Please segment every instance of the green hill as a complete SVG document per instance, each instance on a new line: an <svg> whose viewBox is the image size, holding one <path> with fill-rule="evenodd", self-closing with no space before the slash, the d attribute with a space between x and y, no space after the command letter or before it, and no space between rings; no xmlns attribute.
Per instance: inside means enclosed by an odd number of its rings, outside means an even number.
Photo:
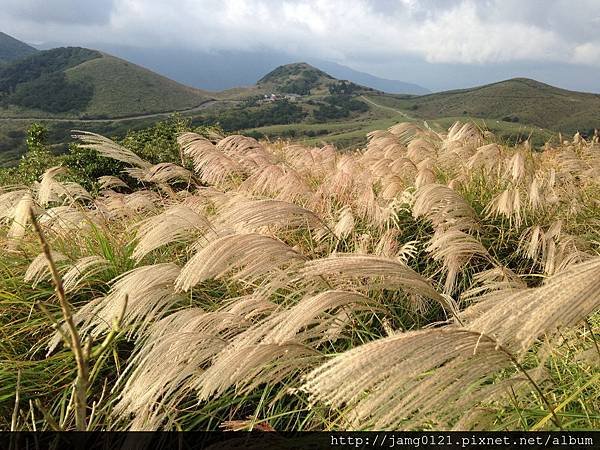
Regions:
<svg viewBox="0 0 600 450"><path fill-rule="evenodd" d="M321 94L329 94L331 86L341 86L354 92L363 91L374 91L373 89L364 87L347 81L338 80L330 75L306 63L293 63L278 67L260 79L257 83L259 89L275 92L300 95Z"/></svg>
<svg viewBox="0 0 600 450"><path fill-rule="evenodd" d="M2 32L0 32L0 64L19 59L37 52L37 49Z"/></svg>
<svg viewBox="0 0 600 450"><path fill-rule="evenodd" d="M207 92L185 86L131 63L94 50L76 47L66 47L39 52L22 59L0 67L0 117L69 118L114 118L141 115L194 108L210 99Z"/></svg>
<svg viewBox="0 0 600 450"><path fill-rule="evenodd" d="M306 63L294 63L278 67L261 78L257 83L258 86L268 90L270 89L276 92L306 95L315 90L324 90L328 84L332 83L337 80L324 72Z"/></svg>
<svg viewBox="0 0 600 450"><path fill-rule="evenodd" d="M211 99L211 93L183 85L139 66L118 58L103 54L101 58L88 61L66 71L67 79L74 82L87 82L94 86L94 94L84 113L89 116L99 116L116 117L148 114L158 112L181 110L195 107Z"/></svg>
<svg viewBox="0 0 600 450"><path fill-rule="evenodd" d="M531 79L516 78L474 88L450 91L415 97L398 97L392 103L409 111L412 116L426 119L465 116L492 119L508 122L530 124L557 131L573 132L579 130L588 130L600 127L600 95L566 90L551 86Z"/></svg>

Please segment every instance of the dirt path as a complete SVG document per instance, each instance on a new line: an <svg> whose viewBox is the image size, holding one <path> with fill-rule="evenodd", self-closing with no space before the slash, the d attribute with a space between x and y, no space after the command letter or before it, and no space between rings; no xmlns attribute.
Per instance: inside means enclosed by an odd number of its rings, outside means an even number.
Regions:
<svg viewBox="0 0 600 450"><path fill-rule="evenodd" d="M188 113L206 109L220 101L221 100L209 100L195 107L181 110L177 110L139 115L127 116L109 119L99 119L57 118L33 117L28 117L6 118L0 117L0 122L15 122L38 121L61 122L88 123L97 123L120 122L126 121L160 117L167 117L175 113Z"/></svg>
<svg viewBox="0 0 600 450"><path fill-rule="evenodd" d="M378 108L388 110L396 113L408 119L414 119L408 115L404 112L400 110L390 107L382 105L379 104L366 97L363 94L359 97L368 103Z"/></svg>

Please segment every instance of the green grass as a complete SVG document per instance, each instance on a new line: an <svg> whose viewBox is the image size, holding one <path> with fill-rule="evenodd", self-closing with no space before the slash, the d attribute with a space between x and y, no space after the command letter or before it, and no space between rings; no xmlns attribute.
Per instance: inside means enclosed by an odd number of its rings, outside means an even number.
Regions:
<svg viewBox="0 0 600 450"><path fill-rule="evenodd" d="M0 428L9 429L17 392L20 396L17 429L50 429L54 420L61 428L74 429L73 413L69 406L76 365L70 350L62 345L46 358L46 344L61 313L51 284L47 279L35 287L22 279L28 264L41 251L37 236L28 235L17 252L5 252L0 259ZM472 413L482 412L480 428L488 430L510 430L557 429L551 419L547 402L554 406L565 429L598 429L600 425L600 351L596 351L597 339L582 323L530 348L520 362L536 381L539 391L512 366L492 375L489 381L508 388L475 408ZM274 383L260 383L246 391L241 386L233 386L208 401L200 402L188 391L169 412L169 429L215 430L232 420L245 421L247 426L266 424L278 430L320 430L343 429L351 411L330 408L324 403L311 404L305 392L294 390L306 369L302 365ZM581 186L572 191L588 208L576 215L570 212L570 199L542 212L528 211L523 224L515 225L500 217L486 217L485 207L504 188L502 177L486 177L482 172L462 182L461 195L475 211L481 225L476 237L496 260L535 287L544 277L540 267L517 250L523 230L533 223L547 227L547 221L562 220L566 235L584 238L586 251L597 255L598 232L595 226L599 211L593 200L598 194L597 184ZM82 289L68 295L76 310L109 291L112 280L136 266L164 262L175 262L182 267L191 254L185 243L179 242L154 250L137 263L132 260L136 225L142 217L114 218L88 230L64 234L47 233L52 248L74 261L86 255L98 255L109 261L109 268L85 279ZM402 331L417 330L446 319L440 304L415 308L402 291L395 289L368 292L378 307L371 311L357 311L341 339L319 344L318 349L325 360L355 347L388 336L389 330ZM112 389L131 359L135 346L141 346L145 338L134 334L151 322L139 321L116 329L114 338L100 356L91 358L90 367L97 367L89 391L90 429L120 429L129 421L114 410L122 386ZM399 231L394 239L399 245L417 241L414 255L406 263L441 290L443 283L443 267L426 249L435 226L407 208L394 209L393 227ZM357 250L358 238L369 235L379 238L383 230L358 213L351 236L340 239L333 236L315 243L311 230L302 228L280 234L279 238L310 259ZM184 308L199 308L206 313L213 313L228 299L253 292L255 288L232 277L207 281L198 285L172 306L169 314ZM371 127L386 127L402 119L389 110L380 107L368 120L334 124L330 134L348 138ZM489 267L487 261L471 260L460 272L455 299L472 285L474 275ZM295 304L303 295L302 286L294 283L273 292L271 300L283 309ZM327 222L339 216L341 201L322 216ZM597 311L587 319L595 333L600 330L600 316ZM93 338L92 349L99 348L106 336L104 332ZM282 156L284 150L277 144L272 146L273 154ZM453 173L439 173L440 182L446 183ZM309 131L322 124L303 124L303 131ZM214 219L212 208L206 207L207 218ZM47 306L48 315L39 306L40 302ZM2 228L0 242L6 230Z"/></svg>
<svg viewBox="0 0 600 450"><path fill-rule="evenodd" d="M257 132L271 138L279 137L289 138L308 145L318 145L326 141L342 148L364 143L367 132L388 128L398 123L410 121L424 123L423 119L411 116L413 111L401 109L391 97L380 95L366 95L365 97L380 106L379 108L370 103L371 109L368 113L349 120L325 123L309 123L282 125L275 125L242 130L242 133L248 133ZM445 132L456 121L470 121L475 123L483 129L488 130L496 134L501 141L509 141L517 137L526 138L531 135L534 146L540 146L557 135L553 131L538 127L492 119L484 119L468 116L455 116L425 120L432 129L439 132ZM290 136L290 130L295 130L295 136ZM306 135L311 132L317 133L317 136Z"/></svg>
<svg viewBox="0 0 600 450"><path fill-rule="evenodd" d="M597 337L592 336L588 327L583 325L569 333L560 335L553 346L547 346L548 353L545 361L538 356L532 358L532 364L543 366L543 371L538 372L539 379L556 411L560 415L564 428L578 430L600 428L600 351L598 347ZM510 401L501 407L494 407L497 412L496 424L503 424L498 429L514 429L519 428L531 431L537 431L545 429L551 421L551 417L538 394L529 386L525 392L521 391L521 396L509 396ZM587 321L597 336L600 326L600 314L596 313Z"/></svg>
<svg viewBox="0 0 600 450"><path fill-rule="evenodd" d="M416 97L399 95L393 96L387 95L378 97L377 102L409 111L411 115L424 119L447 117L474 117L500 120L506 117L518 118L519 123L532 125L553 130L573 133L578 130L583 131L599 127L600 105L600 95L564 90L529 79L518 78L473 88L443 92Z"/></svg>
<svg viewBox="0 0 600 450"><path fill-rule="evenodd" d="M197 106L209 99L209 94L200 90L188 87L166 78L141 67L114 57L105 55L101 58L89 61L67 71L67 79L74 81L81 81L86 80L91 82L95 90L93 98L84 114L88 116L105 116L111 118L168 111L180 110Z"/></svg>
<svg viewBox="0 0 600 450"><path fill-rule="evenodd" d="M207 92L183 85L136 65L103 53L100 57L86 61L62 71L66 77L67 82L91 86L93 93L86 107L58 113L12 105L5 105L0 108L0 118L90 118L117 118L188 109L196 107L210 99L211 95ZM59 56L61 48L52 51Z"/></svg>

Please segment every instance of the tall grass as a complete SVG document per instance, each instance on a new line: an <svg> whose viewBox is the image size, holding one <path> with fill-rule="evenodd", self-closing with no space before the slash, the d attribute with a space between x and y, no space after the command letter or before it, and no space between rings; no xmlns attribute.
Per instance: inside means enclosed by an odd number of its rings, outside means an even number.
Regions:
<svg viewBox="0 0 600 450"><path fill-rule="evenodd" d="M63 181L64 168L50 168L35 186L4 187L0 193L1 246L0 272L0 427L18 429L265 429L294 430L377 429L597 429L600 425L600 351L597 334L600 327L600 146L580 137L534 152L527 143L507 148L473 125L457 123L442 135L409 122L369 134L366 148L343 154L330 147L307 148L282 142L262 143L240 135L212 141L188 132L179 136L183 168L175 162L153 165L109 139L89 133L77 133L82 144L128 165L127 175L139 181L134 189L115 177L100 180L104 190L94 197L76 183Z"/></svg>

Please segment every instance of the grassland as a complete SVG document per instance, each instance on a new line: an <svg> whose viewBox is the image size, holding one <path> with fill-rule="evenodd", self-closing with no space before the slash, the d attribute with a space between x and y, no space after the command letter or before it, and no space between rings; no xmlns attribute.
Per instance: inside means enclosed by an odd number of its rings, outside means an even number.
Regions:
<svg viewBox="0 0 600 450"><path fill-rule="evenodd" d="M423 119L446 117L471 117L500 120L511 119L523 124L564 132L586 131L599 127L598 118L600 114L600 95L564 90L529 79L517 78L474 88L444 92L415 97L407 96L390 96L380 99L382 103L409 111L414 116Z"/></svg>
<svg viewBox="0 0 600 450"><path fill-rule="evenodd" d="M129 62L104 54L102 58L89 61L67 71L67 79L75 81L89 81L94 87L94 95L90 104L83 113L85 116L115 118L126 116L148 114L166 111L182 110L195 107L205 102L211 98L209 93L185 86Z"/></svg>
<svg viewBox="0 0 600 450"><path fill-rule="evenodd" d="M243 133L258 134L273 138L292 138L307 145L319 144L325 141L333 144L342 149L366 143L366 133L376 130L388 128L400 122L408 121L423 124L425 120L412 116L413 111L409 109L398 109L398 102L386 95L367 94L361 97L370 105L371 109L367 114L347 120L320 123L276 125L242 130ZM431 128L437 131L447 130L457 120L467 120L478 125L482 129L496 134L499 140L516 142L529 139L536 147L542 146L545 142L556 138L556 132L538 127L524 124L514 123L493 119L483 119L467 116L468 117L440 117L425 121Z"/></svg>
<svg viewBox="0 0 600 450"><path fill-rule="evenodd" d="M427 126L438 132L444 131L456 120L467 120L494 134L499 141L510 144L527 140L537 149L550 140L557 140L559 130L566 134L580 130L586 135L592 135L600 113L598 95L561 90L532 80L516 79L476 88L421 96L391 95L352 85L344 100L363 102L368 106L364 111L348 111L347 117L322 117L321 111L334 97L328 89L341 82L308 65L300 63L283 66L266 75L255 86L233 89L218 93L207 93L186 87L122 60L105 55L66 70L68 81L92 85L96 87L85 112L62 113L61 117L96 118L87 122L61 122L50 112L26 110L12 106L0 110L0 164L14 164L26 149L21 137L33 121L14 123L1 117L35 116L50 128L51 143L57 151L64 151L69 141L69 129L78 128L123 137L129 129L139 129L165 117L151 117L157 111L181 111L197 125L219 124L229 133L241 132L255 137L272 139L291 139L306 145L320 145L326 141L343 150L365 145L367 132L390 127L398 122L409 121ZM291 105L282 105L281 100L272 103L261 100L265 94L285 95L287 91L303 92ZM216 99L204 103L210 96Z"/></svg>
<svg viewBox="0 0 600 450"><path fill-rule="evenodd" d="M535 152L528 143L507 146L472 123L458 123L442 133L409 121L370 134L366 147L342 153L329 146L313 148L285 142L259 142L247 136L181 133L173 160L156 164L101 135L82 133L81 145L126 167L121 176L101 176L97 193L88 192L61 167L48 167L37 184L1 187L0 198L0 427L7 429L176 430L256 429L293 430L594 430L600 428L600 234L600 142L576 137Z"/></svg>
<svg viewBox="0 0 600 450"><path fill-rule="evenodd" d="M210 93L185 86L141 67L120 59L91 50L80 48L61 48L39 53L0 69L0 80L4 80L7 87L6 97L0 109L0 118L69 119L115 119L130 116L141 116L154 113L167 112L194 108L211 99ZM44 102L39 99L53 95L53 90L59 90L60 96L55 103ZM39 106L27 106L38 102Z"/></svg>

